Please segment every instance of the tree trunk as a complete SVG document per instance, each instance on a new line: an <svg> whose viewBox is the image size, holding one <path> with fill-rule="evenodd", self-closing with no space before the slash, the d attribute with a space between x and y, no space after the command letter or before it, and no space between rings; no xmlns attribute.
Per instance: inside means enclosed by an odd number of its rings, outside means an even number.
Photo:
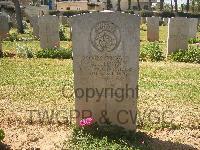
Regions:
<svg viewBox="0 0 200 150"><path fill-rule="evenodd" d="M152 4L151 0L149 0L148 7L149 10L151 10L151 6Z"/></svg>
<svg viewBox="0 0 200 150"><path fill-rule="evenodd" d="M138 8L139 12L141 9L139 0L137 0Z"/></svg>
<svg viewBox="0 0 200 150"><path fill-rule="evenodd" d="M197 11L200 12L200 0L197 4L198 6L197 7Z"/></svg>
<svg viewBox="0 0 200 150"><path fill-rule="evenodd" d="M16 17L18 29L18 32L23 34L24 32L23 24L22 21L21 10L19 0L12 0L14 4L15 8Z"/></svg>
<svg viewBox="0 0 200 150"><path fill-rule="evenodd" d="M192 10L193 14L195 10L195 2L196 1L192 0Z"/></svg>
<svg viewBox="0 0 200 150"><path fill-rule="evenodd" d="M107 6L107 10L110 10L111 8L111 0L107 0L106 4Z"/></svg>
<svg viewBox="0 0 200 150"><path fill-rule="evenodd" d="M118 0L117 5L117 11L121 11L121 0Z"/></svg>
<svg viewBox="0 0 200 150"><path fill-rule="evenodd" d="M171 1L171 12L173 12L173 5L172 0Z"/></svg>
<svg viewBox="0 0 200 150"><path fill-rule="evenodd" d="M128 10L132 9L131 8L131 0L128 0Z"/></svg>
<svg viewBox="0 0 200 150"><path fill-rule="evenodd" d="M163 10L164 0L160 0L160 11L162 11Z"/></svg>
<svg viewBox="0 0 200 150"><path fill-rule="evenodd" d="M186 9L187 12L189 12L189 0L187 0Z"/></svg>
<svg viewBox="0 0 200 150"><path fill-rule="evenodd" d="M177 0L174 0L175 6L175 12L178 12L178 7Z"/></svg>

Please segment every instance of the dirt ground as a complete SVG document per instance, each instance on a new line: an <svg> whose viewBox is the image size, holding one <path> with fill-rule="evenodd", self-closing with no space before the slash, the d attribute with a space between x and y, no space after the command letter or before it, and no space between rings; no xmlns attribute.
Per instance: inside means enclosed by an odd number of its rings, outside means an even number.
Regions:
<svg viewBox="0 0 200 150"><path fill-rule="evenodd" d="M53 150L57 149L59 150L64 149L65 145L70 137L72 132L71 128L69 126L56 124L47 125L41 124L37 122L33 122L31 123L26 121L26 117L19 113L15 114L4 115L0 120L0 127L5 131L6 135L4 141L0 145L0 150L11 150L9 149L16 150ZM142 132L147 139L148 143L152 149L157 150L196 150L200 149L200 133L198 129L192 129L187 128L183 129L173 130L168 129L151 131L138 130L138 132Z"/></svg>

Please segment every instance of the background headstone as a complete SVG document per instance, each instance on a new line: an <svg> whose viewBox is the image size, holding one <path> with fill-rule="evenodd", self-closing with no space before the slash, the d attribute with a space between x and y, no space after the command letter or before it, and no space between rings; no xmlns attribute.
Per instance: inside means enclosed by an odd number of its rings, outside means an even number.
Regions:
<svg viewBox="0 0 200 150"><path fill-rule="evenodd" d="M190 39L191 38L195 38L196 36L198 24L198 18L188 18L190 19L189 23L190 21L189 29L188 38Z"/></svg>
<svg viewBox="0 0 200 150"><path fill-rule="evenodd" d="M75 108L80 114L77 118L77 123L78 125L80 120L91 115L99 124L103 124L107 121L114 125L116 125L132 130L136 130L136 116L138 85L139 58L140 40L140 17L128 14L102 12L100 13L95 13L75 16L71 18L72 32L73 54L74 81L76 98L75 104ZM81 90L86 91L88 89L102 92L101 98L97 92L91 97L89 99L86 94L80 97ZM129 92L120 98L121 89L124 90L129 89ZM105 92L107 88L108 92Z"/></svg>
<svg viewBox="0 0 200 150"><path fill-rule="evenodd" d="M8 37L9 33L9 29L8 18L6 16L2 15L0 15L0 35L1 39Z"/></svg>
<svg viewBox="0 0 200 150"><path fill-rule="evenodd" d="M34 17L30 17L30 23L33 28L33 35L38 38L39 38L39 28L38 21L39 17L37 16L32 16Z"/></svg>
<svg viewBox="0 0 200 150"><path fill-rule="evenodd" d="M188 48L188 41L189 25L190 24L189 21L191 21L187 18L181 17L174 17L176 18L171 18L169 19L168 28L168 32L167 49L167 54L169 54L180 49L184 50Z"/></svg>
<svg viewBox="0 0 200 150"><path fill-rule="evenodd" d="M47 15L39 17L38 23L39 27L39 29L40 45L42 49L51 48L53 48L60 47L59 30L59 22L58 17L49 15Z"/></svg>
<svg viewBox="0 0 200 150"><path fill-rule="evenodd" d="M147 40L151 42L158 41L159 41L159 18L157 17L147 17Z"/></svg>

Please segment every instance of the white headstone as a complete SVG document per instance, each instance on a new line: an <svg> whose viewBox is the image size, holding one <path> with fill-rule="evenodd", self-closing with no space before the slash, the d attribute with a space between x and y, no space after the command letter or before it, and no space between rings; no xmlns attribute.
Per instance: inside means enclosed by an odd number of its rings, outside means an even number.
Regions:
<svg viewBox="0 0 200 150"><path fill-rule="evenodd" d="M190 18L190 19L189 23L190 21L189 30L188 38L190 39L191 38L195 38L196 36L198 24L198 19L196 18Z"/></svg>
<svg viewBox="0 0 200 150"><path fill-rule="evenodd" d="M159 18L157 17L147 17L147 40L151 42L158 41L159 41Z"/></svg>
<svg viewBox="0 0 200 150"><path fill-rule="evenodd" d="M171 18L169 19L168 28L168 32L167 49L167 54L169 54L180 49L184 50L188 48L188 41L189 25L189 19L187 18L181 17L177 17L175 18Z"/></svg>
<svg viewBox="0 0 200 150"><path fill-rule="evenodd" d="M59 22L58 17L49 15L44 15L46 16L41 16L38 21L39 28L40 44L40 45L42 49L51 48L55 48L60 47L59 30Z"/></svg>
<svg viewBox="0 0 200 150"><path fill-rule="evenodd" d="M2 15L0 15L0 35L1 39L8 37L9 33L9 29L8 18L6 16Z"/></svg>
<svg viewBox="0 0 200 150"><path fill-rule="evenodd" d="M30 17L30 24L32 25L33 29L33 35L38 38L39 38L39 28L38 21L39 17L37 16L32 16L34 17Z"/></svg>
<svg viewBox="0 0 200 150"><path fill-rule="evenodd" d="M140 17L128 14L102 12L100 13L95 13L75 16L71 18L72 32L73 54L73 63L74 75L75 93L76 97L75 102L75 109L80 113L77 117L77 125L81 119L91 116L100 124L104 124L107 121L114 125L116 125L132 130L136 130L136 116L138 85L139 62L140 36Z"/></svg>

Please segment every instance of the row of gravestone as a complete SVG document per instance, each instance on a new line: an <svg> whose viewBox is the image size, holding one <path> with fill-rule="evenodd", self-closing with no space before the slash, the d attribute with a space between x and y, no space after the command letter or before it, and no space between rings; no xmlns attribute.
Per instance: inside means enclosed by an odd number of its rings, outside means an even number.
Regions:
<svg viewBox="0 0 200 150"><path fill-rule="evenodd" d="M59 22L60 22L64 25L69 25L69 18L67 17L62 16L58 18L59 17L49 15L46 15L42 16L35 16L29 17L30 23L33 28L33 35L38 38L40 38L40 45L42 49L51 48L57 48L60 46L59 33ZM71 30L70 31L71 33Z"/></svg>
<svg viewBox="0 0 200 150"><path fill-rule="evenodd" d="M139 63L140 37L140 18L139 16L122 13L101 12L99 13L90 13L82 15L73 16L70 20L70 23L72 27L73 59L74 82L75 104L76 119L77 125L83 118L92 117L100 124L109 123L115 125L117 125L129 130L136 130L137 103L138 93ZM190 23L187 18L171 18L169 22L168 45L168 51L171 52L174 50L185 47L188 36ZM36 23L39 27L39 33L41 45L42 48L52 46L59 46L59 24L58 18L53 16L41 16ZM154 20L156 18L149 18L151 23L151 24L156 24ZM154 25L152 31L156 32L154 28L158 28L157 25ZM34 23L32 23L32 24L34 28Z"/></svg>
<svg viewBox="0 0 200 150"><path fill-rule="evenodd" d="M174 18L169 18L168 25L167 49L168 54L175 51L179 49L183 49L184 50L188 48L188 40L191 38L195 38L197 33L198 23L198 19L196 18L191 18L178 17ZM147 40L151 42L158 41L159 41L159 17L147 17Z"/></svg>
<svg viewBox="0 0 200 150"><path fill-rule="evenodd" d="M198 21L198 19L194 18L189 18L178 17L174 18L169 18L168 25L168 38L167 51L169 54L174 51L180 49L187 49L188 45L188 39L196 37ZM29 18L30 22L33 28L33 35L40 39L40 44L42 49L59 47L60 46L59 33L59 21L58 17L54 16L46 15L41 17L35 16ZM159 17L148 17L146 18L147 22L147 40L151 42L155 41L159 41ZM2 28L0 32L4 32L4 38L7 32L8 34L8 25L6 17L2 16L1 17L1 28ZM68 17L60 17L60 21L64 24L69 24L69 20Z"/></svg>
<svg viewBox="0 0 200 150"><path fill-rule="evenodd" d="M175 50L182 49L187 49L188 45L188 39L196 37L198 21L198 19L194 18L189 18L177 17L175 18L170 18L168 24L168 40L167 38L168 44L167 49L168 53L174 52ZM55 16L43 16L39 18L37 16L35 17L30 18L30 21L33 27L33 34L38 37L40 37L41 48L48 48L59 47L59 21L57 17ZM155 41L159 41L159 18L157 17L147 17L147 37L148 41L152 42ZM66 18L62 18L62 22L64 19L64 23L69 23L67 16Z"/></svg>

